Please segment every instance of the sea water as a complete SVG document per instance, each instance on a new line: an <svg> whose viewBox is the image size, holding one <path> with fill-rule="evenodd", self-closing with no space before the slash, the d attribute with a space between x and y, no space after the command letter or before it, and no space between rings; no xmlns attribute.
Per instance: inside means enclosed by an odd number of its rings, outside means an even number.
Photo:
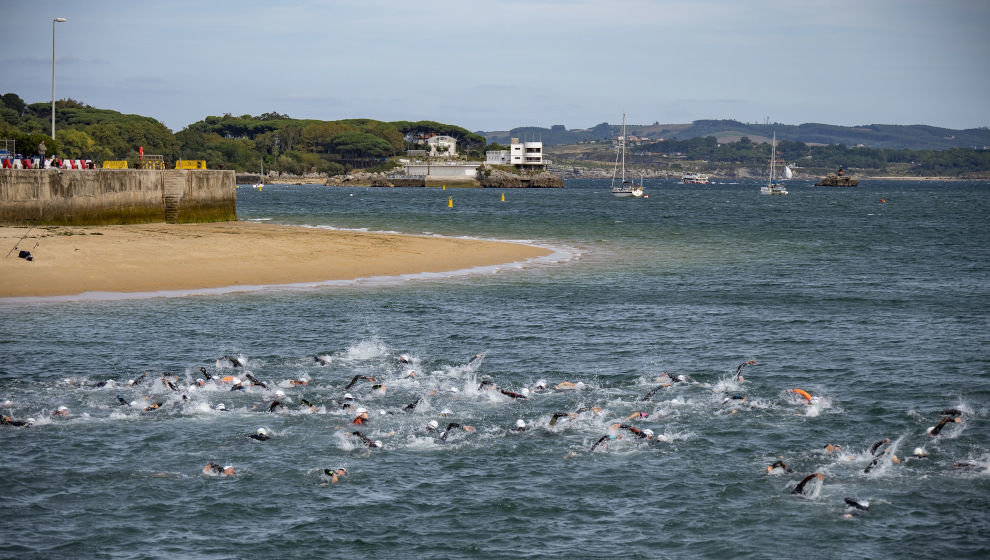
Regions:
<svg viewBox="0 0 990 560"><path fill-rule="evenodd" d="M263 192L242 188L238 194L239 219L320 227L519 241L552 248L550 259L457 273L242 291L6 300L0 306L0 413L35 422L28 428L0 426L0 558L403 558L986 557L990 546L990 324L990 187L982 183L865 182L855 189L828 189L791 181L787 197L760 196L758 184L691 186L647 181L648 199L614 199L606 181L572 181L562 190L499 190L344 188L267 185ZM231 383L197 383L202 367L216 378L253 376L265 384L231 392ZM925 432L951 407L963 415L934 438ZM200 470L209 461L236 467L234 477L207 477ZM347 392L371 414L369 423L355 426ZM429 420L475 428L452 427L445 438L426 429ZM323 468L347 468L338 484L326 483ZM817 471L824 477L792 495L799 480ZM870 503L868 512L850 509L844 497ZM260 427L272 433L266 442L247 438ZM647 440L616 424L654 431ZM552 389L562 381L584 384L580 389ZM778 459L792 472L766 471ZM353 431L384 444L369 448ZM930 453L924 460L911 457L916 446ZM68 417L50 416L61 405L69 408ZM530 429L512 431L520 418Z"/></svg>

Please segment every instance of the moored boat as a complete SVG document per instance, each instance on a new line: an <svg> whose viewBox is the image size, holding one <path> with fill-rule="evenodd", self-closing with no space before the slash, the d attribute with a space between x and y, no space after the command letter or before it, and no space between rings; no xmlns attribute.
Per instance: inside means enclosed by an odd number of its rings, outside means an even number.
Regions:
<svg viewBox="0 0 990 560"><path fill-rule="evenodd" d="M685 173L682 178L682 182L685 184L710 184L710 179L708 175L696 173Z"/></svg>

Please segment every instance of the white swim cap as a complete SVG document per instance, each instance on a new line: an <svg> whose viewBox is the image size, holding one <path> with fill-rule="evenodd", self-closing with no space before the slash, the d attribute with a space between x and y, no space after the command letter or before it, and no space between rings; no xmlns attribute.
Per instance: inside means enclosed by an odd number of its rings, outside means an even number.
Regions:
<svg viewBox="0 0 990 560"><path fill-rule="evenodd" d="M378 448L379 448L383 447L383 443L379 440L375 440L374 442L374 446Z"/></svg>
<svg viewBox="0 0 990 560"><path fill-rule="evenodd" d="M359 415L369 412L364 408L362 407L358 407L355 412Z"/></svg>
<svg viewBox="0 0 990 560"><path fill-rule="evenodd" d="M543 379L540 379L535 385L536 389L537 388L545 389L547 386L547 381Z"/></svg>
<svg viewBox="0 0 990 560"><path fill-rule="evenodd" d="M267 436L268 434L267 430L264 428L260 428L256 431L258 435Z"/></svg>
<svg viewBox="0 0 990 560"><path fill-rule="evenodd" d="M517 419L515 426L518 428L523 428L525 427L525 423L523 419Z"/></svg>
<svg viewBox="0 0 990 560"><path fill-rule="evenodd" d="M216 410L221 411L226 409L225 405L223 403L219 403L216 407Z"/></svg>
<svg viewBox="0 0 990 560"><path fill-rule="evenodd" d="M430 428L437 429L439 425L437 421L436 420L433 420L429 421L428 425Z"/></svg>
<svg viewBox="0 0 990 560"><path fill-rule="evenodd" d="M280 390L277 390L275 394L277 395L275 396L280 398L285 397L285 395L284 391Z"/></svg>
<svg viewBox="0 0 990 560"><path fill-rule="evenodd" d="M460 390L456 387L452 387L448 390L452 393L458 393L459 391Z"/></svg>
<svg viewBox="0 0 990 560"><path fill-rule="evenodd" d="M382 415L387 415L387 411L385 410L379 410L379 414Z"/></svg>
<svg viewBox="0 0 990 560"><path fill-rule="evenodd" d="M354 399L353 395L349 393L345 393L345 394L343 397L343 399L348 400L352 400Z"/></svg>
<svg viewBox="0 0 990 560"><path fill-rule="evenodd" d="M447 416L452 415L452 411L449 409L446 408L442 410L441 409L440 414L442 416Z"/></svg>
<svg viewBox="0 0 990 560"><path fill-rule="evenodd" d="M914 457L927 457L929 454L926 450L921 447L916 447L913 452Z"/></svg>
<svg viewBox="0 0 990 560"><path fill-rule="evenodd" d="M525 396L527 396L531 393L530 392L528 388L522 388L521 390L521 394Z"/></svg>
<svg viewBox="0 0 990 560"><path fill-rule="evenodd" d="M57 410L61 412L68 411L68 408L65 406L59 406Z"/></svg>
<svg viewBox="0 0 990 560"><path fill-rule="evenodd" d="M580 381L575 384L575 387L580 388L582 388L586 385L582 382Z"/></svg>
<svg viewBox="0 0 990 560"><path fill-rule="evenodd" d="M654 436L654 432L650 429L647 429L643 430L643 433L649 437L653 437Z"/></svg>
<svg viewBox="0 0 990 560"><path fill-rule="evenodd" d="M926 431L928 434L932 434L930 433L936 428L933 426L929 427L928 427Z"/></svg>
<svg viewBox="0 0 990 560"><path fill-rule="evenodd" d="M239 378L234 377L231 381L232 384L236 385L241 383L241 381Z"/></svg>

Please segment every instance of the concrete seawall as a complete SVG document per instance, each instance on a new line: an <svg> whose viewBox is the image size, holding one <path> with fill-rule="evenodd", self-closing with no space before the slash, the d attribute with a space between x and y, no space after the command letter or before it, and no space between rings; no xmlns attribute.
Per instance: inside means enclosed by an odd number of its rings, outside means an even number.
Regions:
<svg viewBox="0 0 990 560"><path fill-rule="evenodd" d="M192 223L230 221L236 220L236 195L235 172L231 170L112 170L108 169L86 170L27 170L1 169L0 174L0 224L9 225L45 224L50 225L98 225L163 222L174 223Z"/></svg>

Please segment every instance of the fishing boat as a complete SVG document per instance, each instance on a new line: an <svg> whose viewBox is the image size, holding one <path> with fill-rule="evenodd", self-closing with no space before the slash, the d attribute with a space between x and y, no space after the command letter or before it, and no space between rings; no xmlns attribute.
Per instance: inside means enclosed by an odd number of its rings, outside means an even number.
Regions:
<svg viewBox="0 0 990 560"><path fill-rule="evenodd" d="M625 113L623 113L621 135L619 139L619 150L617 154L616 165L613 171L611 193L617 197L634 197L638 198L643 197L644 191L643 192L642 179L638 186L633 182L626 179L625 164L625 141L626 137L625 128ZM617 186L615 182L616 172L619 167L619 160L621 154L621 183Z"/></svg>
<svg viewBox="0 0 990 560"><path fill-rule="evenodd" d="M684 184L710 184L710 179L708 175L696 173L687 173L681 177Z"/></svg>
<svg viewBox="0 0 990 560"><path fill-rule="evenodd" d="M774 133L772 142L771 157L771 161L770 174L767 185L761 187L761 194L774 195L787 195L788 191L782 185L778 185L775 178L775 163L776 159L775 144L775 131Z"/></svg>
<svg viewBox="0 0 990 560"><path fill-rule="evenodd" d="M263 158L260 163L261 167L260 168L259 178L259 182L252 185L254 189L255 188L260 190L264 184L263 162Z"/></svg>

